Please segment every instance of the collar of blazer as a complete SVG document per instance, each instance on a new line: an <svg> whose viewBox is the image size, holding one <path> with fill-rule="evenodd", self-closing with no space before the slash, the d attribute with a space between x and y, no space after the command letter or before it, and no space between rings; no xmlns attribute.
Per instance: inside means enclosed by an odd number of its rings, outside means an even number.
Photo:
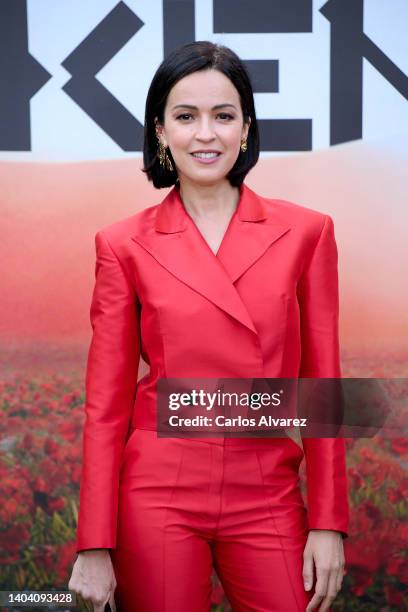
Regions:
<svg viewBox="0 0 408 612"><path fill-rule="evenodd" d="M272 244L292 228L287 222L278 217L276 208L267 203L266 199L256 193L243 183L240 188L240 197L236 210L231 219L216 256L212 251L185 208L180 196L178 186L174 186L157 207L153 224L132 236L132 239L145 249L164 267L173 275L212 302L254 332L258 332L234 284L265 252Z"/></svg>

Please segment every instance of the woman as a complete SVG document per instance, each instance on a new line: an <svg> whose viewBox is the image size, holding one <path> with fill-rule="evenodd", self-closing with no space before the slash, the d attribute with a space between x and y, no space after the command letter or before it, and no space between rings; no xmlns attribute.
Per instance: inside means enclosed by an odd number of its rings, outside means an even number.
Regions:
<svg viewBox="0 0 408 612"><path fill-rule="evenodd" d="M86 417L76 560L69 587L94 602L94 610L103 610L106 602L124 612L199 612L210 609L211 571L215 567L234 611L326 611L341 586L344 562L343 539L347 537L348 515L344 441L334 438L303 440L304 451L289 438L159 438L156 431L156 386L159 378L192 377L214 378L339 377L337 253L331 217L289 202L260 197L242 181L260 155L251 81L240 59L228 48L200 40L177 49L157 68L146 102L144 170L157 188L174 186L162 202L96 233L96 281L91 308L93 336L88 359ZM308 496L307 513L298 486L298 467L304 455L306 460ZM150 372L135 384L140 354L150 366Z"/></svg>

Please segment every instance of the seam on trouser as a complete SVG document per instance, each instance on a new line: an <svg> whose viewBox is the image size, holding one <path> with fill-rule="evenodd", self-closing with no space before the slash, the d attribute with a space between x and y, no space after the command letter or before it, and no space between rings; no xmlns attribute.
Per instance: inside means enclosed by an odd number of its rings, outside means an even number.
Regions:
<svg viewBox="0 0 408 612"><path fill-rule="evenodd" d="M162 583L163 603L162 608L163 612L166 612L167 609L166 604L166 582L165 578L166 556L166 533L165 533L167 522L167 515L175 493L175 489L178 483L180 478L181 470L184 458L184 453L185 449L182 445L181 450L181 455L179 460L179 464L175 481L173 484L169 500L166 509L163 522L163 552L162 561L163 565L162 574Z"/></svg>
<svg viewBox="0 0 408 612"><path fill-rule="evenodd" d="M302 612L302 609L299 604L294 587L293 586L291 577L288 566L288 562L285 553L284 546L283 548L281 537L277 528L276 523L269 500L265 493L265 487L266 487L261 463L259 455L259 451L255 449L255 452L257 459L261 475L263 486L263 491L264 497L267 503L277 536L278 536L284 561L288 579L292 589L294 599L296 603L299 612Z"/></svg>
<svg viewBox="0 0 408 612"><path fill-rule="evenodd" d="M224 489L225 467L225 459L227 451L225 450L225 446L223 446L222 455L222 474L220 490L220 503L217 517L213 533L213 538L215 542L216 539L222 512L223 506Z"/></svg>

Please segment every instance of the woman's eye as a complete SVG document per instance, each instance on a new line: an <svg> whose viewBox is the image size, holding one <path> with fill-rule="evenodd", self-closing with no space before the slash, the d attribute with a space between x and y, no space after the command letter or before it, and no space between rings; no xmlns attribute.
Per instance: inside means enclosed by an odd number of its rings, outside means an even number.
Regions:
<svg viewBox="0 0 408 612"><path fill-rule="evenodd" d="M230 114L228 113L219 113L217 116L224 120L225 119L231 120L235 118ZM178 116L177 117L178 120L184 120L184 119L192 117L193 116L189 113L185 113Z"/></svg>

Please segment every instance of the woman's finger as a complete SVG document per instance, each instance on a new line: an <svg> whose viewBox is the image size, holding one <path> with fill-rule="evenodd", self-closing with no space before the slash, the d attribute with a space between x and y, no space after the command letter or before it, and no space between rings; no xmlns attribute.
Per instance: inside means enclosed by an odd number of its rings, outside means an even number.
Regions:
<svg viewBox="0 0 408 612"><path fill-rule="evenodd" d="M306 608L306 612L316 609L327 594L328 580L329 574L328 570L326 570L316 567L316 572L317 578L315 590L313 597Z"/></svg>
<svg viewBox="0 0 408 612"><path fill-rule="evenodd" d="M116 612L116 606L114 598L114 592L112 591L109 601L110 609L111 607L111 612Z"/></svg>
<svg viewBox="0 0 408 612"><path fill-rule="evenodd" d="M322 602L320 609L319 607L319 612L327 612L331 604L335 598L337 594L337 577L338 575L337 570L331 570L328 581L328 586L326 596Z"/></svg>
<svg viewBox="0 0 408 612"><path fill-rule="evenodd" d="M336 587L338 592L341 590L342 586L343 579L345 574L344 564L343 563L337 573L337 580Z"/></svg>
<svg viewBox="0 0 408 612"><path fill-rule="evenodd" d="M303 576L304 587L307 591L311 589L313 585L314 573L314 569L313 558L312 554L304 555L303 566L302 576Z"/></svg>

